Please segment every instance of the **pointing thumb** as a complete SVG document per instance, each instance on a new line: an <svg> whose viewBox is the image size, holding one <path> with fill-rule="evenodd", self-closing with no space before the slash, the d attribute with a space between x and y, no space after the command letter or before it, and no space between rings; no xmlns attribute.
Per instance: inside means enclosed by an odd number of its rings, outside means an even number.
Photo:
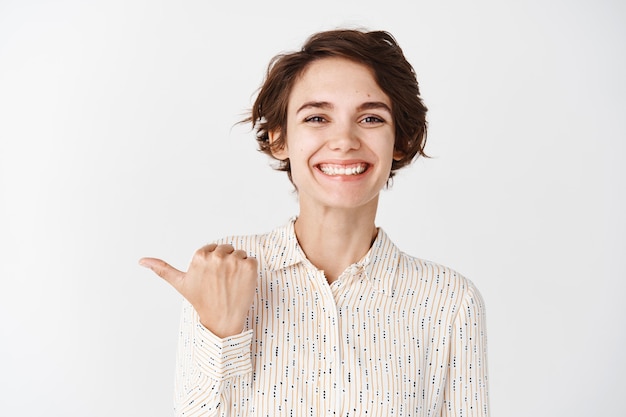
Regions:
<svg viewBox="0 0 626 417"><path fill-rule="evenodd" d="M159 276L176 288L178 288L178 282L184 277L184 273L178 270L170 265L164 261L160 259L154 258L141 258L138 264L149 269L150 269Z"/></svg>

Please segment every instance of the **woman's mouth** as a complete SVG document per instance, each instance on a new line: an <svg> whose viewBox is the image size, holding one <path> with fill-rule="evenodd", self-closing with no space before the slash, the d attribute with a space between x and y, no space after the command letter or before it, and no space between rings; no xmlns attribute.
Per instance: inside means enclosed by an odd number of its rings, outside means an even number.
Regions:
<svg viewBox="0 0 626 417"><path fill-rule="evenodd" d="M365 172L368 168L369 164L365 163L343 164L332 164L322 163L317 166L320 171L327 175L332 176L352 176L361 174Z"/></svg>

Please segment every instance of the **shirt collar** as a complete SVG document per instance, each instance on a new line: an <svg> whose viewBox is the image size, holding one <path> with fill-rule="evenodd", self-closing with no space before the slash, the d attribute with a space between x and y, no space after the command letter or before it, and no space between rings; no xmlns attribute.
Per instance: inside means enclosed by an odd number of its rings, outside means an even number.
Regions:
<svg viewBox="0 0 626 417"><path fill-rule="evenodd" d="M362 270L367 280L376 291L392 297L394 290L397 270L401 255L400 251L383 230L379 227L377 236L367 254L358 262L351 266L355 272ZM284 226L278 228L269 233L265 242L265 261L270 271L275 271L301 263L309 267L314 268L303 252L296 238L294 226L295 218L292 218L290 222Z"/></svg>
<svg viewBox="0 0 626 417"><path fill-rule="evenodd" d="M295 218L292 218L287 225L277 228L268 234L267 238L264 244L266 257L265 261L270 271L274 271L289 267L304 261L308 261L305 256L299 245L296 237L294 228Z"/></svg>
<svg viewBox="0 0 626 417"><path fill-rule="evenodd" d="M385 295L392 296L394 291L398 267L401 255L400 251L383 230L382 228L378 228L378 234L368 253L364 259L368 262L363 267L366 277L373 287L378 291Z"/></svg>

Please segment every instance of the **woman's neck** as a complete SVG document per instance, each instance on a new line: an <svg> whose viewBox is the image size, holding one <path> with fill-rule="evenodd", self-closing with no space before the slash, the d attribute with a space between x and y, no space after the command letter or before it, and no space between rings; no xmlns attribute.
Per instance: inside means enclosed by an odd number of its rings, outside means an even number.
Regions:
<svg viewBox="0 0 626 417"><path fill-rule="evenodd" d="M319 269L323 270L329 283L333 283L347 267L359 261L368 252L377 233L375 225L376 205L352 210L331 209L325 210L307 210L301 207L300 214L295 223L295 230L298 241L309 261Z"/></svg>

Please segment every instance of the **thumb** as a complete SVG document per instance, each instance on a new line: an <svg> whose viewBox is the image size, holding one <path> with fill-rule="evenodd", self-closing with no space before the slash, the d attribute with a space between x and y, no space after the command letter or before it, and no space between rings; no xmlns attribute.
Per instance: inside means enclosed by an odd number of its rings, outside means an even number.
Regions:
<svg viewBox="0 0 626 417"><path fill-rule="evenodd" d="M139 260L139 265L147 268L151 270L170 284L176 288L178 288L178 284L185 274L170 265L166 262L160 259L154 258L150 258L146 257Z"/></svg>

